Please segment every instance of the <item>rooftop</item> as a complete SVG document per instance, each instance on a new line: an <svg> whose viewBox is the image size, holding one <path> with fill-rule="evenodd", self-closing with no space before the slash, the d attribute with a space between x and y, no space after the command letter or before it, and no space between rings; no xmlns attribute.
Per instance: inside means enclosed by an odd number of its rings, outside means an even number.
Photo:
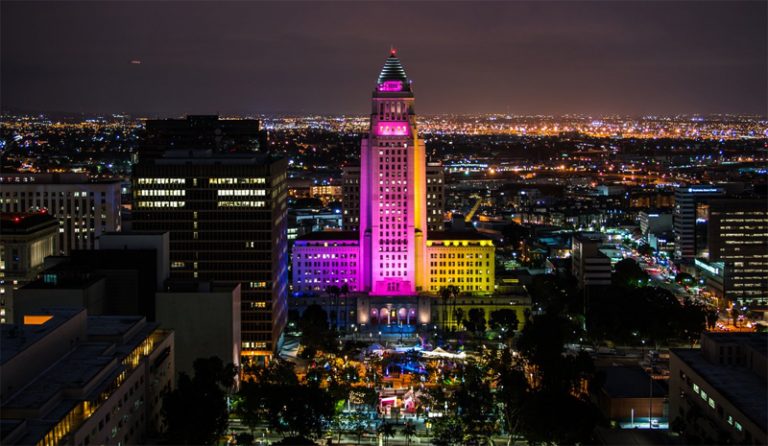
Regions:
<svg viewBox="0 0 768 446"><path fill-rule="evenodd" d="M428 240L492 240L492 238L475 231L429 231L427 235Z"/></svg>
<svg viewBox="0 0 768 446"><path fill-rule="evenodd" d="M58 228L58 220L47 213L3 213L0 217L0 234L7 235L19 235L30 234L43 229Z"/></svg>
<svg viewBox="0 0 768 446"><path fill-rule="evenodd" d="M705 359L701 351L697 349L672 349L671 353L685 363L720 393L764 431L768 429L768 401L765 397L768 393L768 385L765 380L745 367L715 364ZM765 335L761 339L765 350Z"/></svg>
<svg viewBox="0 0 768 446"><path fill-rule="evenodd" d="M652 380L650 376L642 368L635 366L628 367L621 366L601 368L605 375L605 382L602 387L606 394L613 398L648 398L650 393L655 398L662 398L667 396L667 393L658 382Z"/></svg>
<svg viewBox="0 0 768 446"><path fill-rule="evenodd" d="M44 337L52 333L66 321L85 309L56 309L56 317L52 318L45 323L40 325L30 325L26 326L7 324L0 324L0 365L4 364L16 355L28 347Z"/></svg>
<svg viewBox="0 0 768 446"><path fill-rule="evenodd" d="M35 444L77 405L84 401L93 401L114 383L119 374L136 366L134 362L127 363L124 359L147 339L152 346L170 334L157 328L157 323L147 323L142 317L108 316L79 318L78 326L86 330L86 339L77 338L75 345L70 348L55 352L44 344L38 344L44 349L39 351L52 364L26 377L2 403L3 420L2 427L2 438L22 429L15 444ZM42 325L24 326L24 337L7 337L7 332L13 327L2 325L3 334L2 351L4 367L22 368L27 372L26 363L5 363L28 346L37 344L43 336L50 335L57 336L59 327L86 311L81 309L51 309L43 312L54 316ZM75 333L63 334L74 337Z"/></svg>

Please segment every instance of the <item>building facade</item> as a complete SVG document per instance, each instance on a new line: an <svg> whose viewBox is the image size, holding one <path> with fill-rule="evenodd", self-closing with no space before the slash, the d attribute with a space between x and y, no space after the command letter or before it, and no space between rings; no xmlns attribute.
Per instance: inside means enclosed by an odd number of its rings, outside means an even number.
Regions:
<svg viewBox="0 0 768 446"><path fill-rule="evenodd" d="M602 245L602 239L599 235L595 236L591 236L588 234L574 234L572 241L572 273L578 282L579 288L584 288L590 286L606 286L611 284L611 259L599 250Z"/></svg>
<svg viewBox="0 0 768 446"><path fill-rule="evenodd" d="M344 231L359 231L360 207L360 166L347 166L342 169L342 218Z"/></svg>
<svg viewBox="0 0 768 446"><path fill-rule="evenodd" d="M675 190L675 201L673 217L673 222L675 238L675 258L684 261L691 261L699 255L700 251L706 248L706 229L698 227L706 223L707 203L710 198L724 197L726 193L725 189L709 185L696 185L677 188Z"/></svg>
<svg viewBox="0 0 768 446"><path fill-rule="evenodd" d="M440 231L444 230L444 211L445 207L444 188L444 176L442 163L436 162L428 162L426 167L427 219L427 226L429 231Z"/></svg>
<svg viewBox="0 0 768 446"><path fill-rule="evenodd" d="M430 298L446 286L457 285L461 293L488 295L494 292L495 248L491 239L471 231L449 233L441 231L444 199L442 164L427 164L424 145L418 133L414 108L414 95L404 69L393 50L381 71L372 96L369 133L361 141L361 167L346 167L343 175L344 231L331 231L298 237L293 247L293 290L295 295L323 293L330 286L344 287L355 295L356 320L359 324L392 325L396 324L413 325L428 323L431 319Z"/></svg>
<svg viewBox="0 0 768 446"><path fill-rule="evenodd" d="M121 190L119 181L92 181L86 174L0 174L0 213L13 213L46 212L59 220L59 233L58 248L64 256L74 249L93 249L97 247L99 237L102 233L121 230Z"/></svg>
<svg viewBox="0 0 768 446"><path fill-rule="evenodd" d="M39 214L0 214L0 323L9 323L13 321L13 292L34 279L43 268L45 258L58 253L57 245L59 224L57 220L49 215Z"/></svg>
<svg viewBox="0 0 768 446"><path fill-rule="evenodd" d="M647 238L649 234L655 235L671 231L673 228L673 220L672 215L673 214L658 210L641 210L638 215L642 235Z"/></svg>
<svg viewBox="0 0 768 446"><path fill-rule="evenodd" d="M218 357L226 364L240 365L241 351L241 307L240 284L223 286L216 283L196 281L176 281L172 280L167 282L165 289L156 295L156 308L157 320L161 328L173 331L175 340L175 368L178 373L186 373L189 377L194 376L194 360L201 358Z"/></svg>
<svg viewBox="0 0 768 446"><path fill-rule="evenodd" d="M141 143L139 150L139 157L145 159L162 157L164 152L170 149L183 149L210 150L216 152L250 153L259 151L265 144L258 120L248 119L222 119L217 115L189 115L182 119L167 119L147 120L145 124L146 134Z"/></svg>
<svg viewBox="0 0 768 446"><path fill-rule="evenodd" d="M141 317L113 316L89 317L84 309L58 309L53 311L41 311L24 315L24 325L2 325L0 349L0 406L3 416L3 444L49 446L59 445L134 444L154 443L163 429L161 410L163 395L174 387L174 335Z"/></svg>
<svg viewBox="0 0 768 446"><path fill-rule="evenodd" d="M134 207L133 230L170 232L171 278L241 284L242 315L242 353L246 357L263 362L272 356L286 320L286 300L288 281L286 160L273 158L264 154L221 154L206 150L177 150L166 152L163 158L145 159L135 166L133 181Z"/></svg>
<svg viewBox="0 0 768 446"><path fill-rule="evenodd" d="M764 305L768 303L768 206L764 199L751 199L712 199L708 201L707 228L707 248L695 262L698 273L705 277L707 287L715 296L740 305L751 303Z"/></svg>
<svg viewBox="0 0 768 446"><path fill-rule="evenodd" d="M669 382L670 420L691 439L695 438L699 444L737 444L760 445L768 443L768 400L764 397L768 392L768 359L766 350L768 335L764 333L703 333L700 349L670 349L670 378Z"/></svg>
<svg viewBox="0 0 768 446"><path fill-rule="evenodd" d="M426 165L426 191L427 227L429 231L442 231L444 227L444 176L442 163L429 161ZM343 231L358 231L360 219L360 166L349 166L342 169L342 199Z"/></svg>

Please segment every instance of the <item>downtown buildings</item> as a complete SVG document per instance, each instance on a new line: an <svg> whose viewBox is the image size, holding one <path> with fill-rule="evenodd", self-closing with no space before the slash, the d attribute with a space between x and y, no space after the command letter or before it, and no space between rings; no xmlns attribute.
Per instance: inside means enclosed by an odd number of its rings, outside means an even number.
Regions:
<svg viewBox="0 0 768 446"><path fill-rule="evenodd" d="M730 198L709 200L704 218L706 222L707 249L698 256L694 262L697 272L704 278L708 289L718 298L744 306L750 304L768 305L768 206L763 198Z"/></svg>
<svg viewBox="0 0 768 446"><path fill-rule="evenodd" d="M121 197L120 182L116 180L92 180L85 174L68 174L49 173L45 174L0 174L0 213L11 213L45 212L57 218L60 224L58 248L64 256L74 249L95 249L100 234L121 230Z"/></svg>
<svg viewBox="0 0 768 446"><path fill-rule="evenodd" d="M57 245L59 238L59 221L47 214L7 214L3 213L0 217L0 324L11 323L14 319L14 291L36 278L38 273L43 269L46 257L58 254Z"/></svg>
<svg viewBox="0 0 768 446"><path fill-rule="evenodd" d="M135 166L133 180L134 207L133 230L170 232L171 279L208 281L241 286L242 355L260 362L269 359L275 349L286 319L287 269L287 245L286 160L273 158L263 153L221 153L206 149L197 150L191 149L166 150L160 158L145 157Z"/></svg>
<svg viewBox="0 0 768 446"><path fill-rule="evenodd" d="M393 50L380 73L372 98L369 133L361 142L360 168L345 168L343 179L344 231L313 233L296 239L293 250L292 268L294 293L298 296L322 293L334 286L356 294L355 323L368 326L419 325L431 322L431 299L443 288L455 286L459 292L487 296L494 292L495 261L493 241L474 232L442 232L443 179L441 166L427 165L424 144L418 134L411 84Z"/></svg>

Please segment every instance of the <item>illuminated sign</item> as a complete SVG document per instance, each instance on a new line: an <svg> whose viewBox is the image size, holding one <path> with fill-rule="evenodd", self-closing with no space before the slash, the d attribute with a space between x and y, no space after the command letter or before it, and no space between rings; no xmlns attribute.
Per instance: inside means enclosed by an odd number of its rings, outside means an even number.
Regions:
<svg viewBox="0 0 768 446"><path fill-rule="evenodd" d="M700 189L692 188L688 188L688 192L691 193L718 193L722 191L720 189L712 188Z"/></svg>
<svg viewBox="0 0 768 446"><path fill-rule="evenodd" d="M408 124L405 122L382 122L377 125L376 134L380 136L403 136L408 135Z"/></svg>
<svg viewBox="0 0 768 446"><path fill-rule="evenodd" d="M386 81L378 85L378 91L383 92L399 92L403 90L403 82L398 80L389 80L391 81Z"/></svg>

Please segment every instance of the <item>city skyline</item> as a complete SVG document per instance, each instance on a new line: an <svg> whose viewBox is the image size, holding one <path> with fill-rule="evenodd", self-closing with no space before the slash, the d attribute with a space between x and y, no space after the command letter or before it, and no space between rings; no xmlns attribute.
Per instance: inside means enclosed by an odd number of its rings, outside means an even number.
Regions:
<svg viewBox="0 0 768 446"><path fill-rule="evenodd" d="M1 0L0 85L0 430L3 445L65 446L163 444L209 445L360 446L768 444L768 229L767 2L668 1L320 3L233 1L18 2Z"/></svg>
<svg viewBox="0 0 768 446"><path fill-rule="evenodd" d="M758 2L685 2L642 4L633 2L513 3L472 5L457 3L437 6L431 3L358 5L345 2L315 5L234 2L214 7L206 2L192 2L180 11L177 4L114 3L104 4L3 2L2 75L3 109L100 113L126 112L165 116L193 113L251 114L258 113L333 114L365 114L363 91L371 88L364 81L375 73L371 69L391 45L397 48L421 97L419 114L450 113L579 114L764 114L766 109L766 4ZM392 26L369 29L364 21L372 15ZM62 33L61 23L71 24Z"/></svg>

